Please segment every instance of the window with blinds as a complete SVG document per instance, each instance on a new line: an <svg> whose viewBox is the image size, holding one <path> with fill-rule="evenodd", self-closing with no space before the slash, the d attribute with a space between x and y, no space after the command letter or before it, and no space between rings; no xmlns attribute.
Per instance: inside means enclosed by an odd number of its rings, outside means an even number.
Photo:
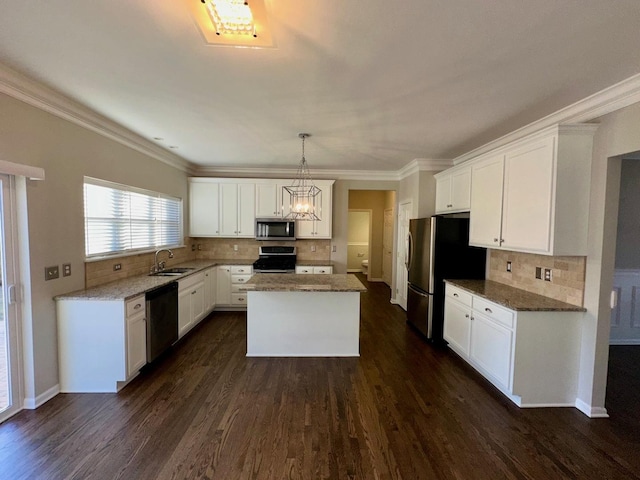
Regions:
<svg viewBox="0 0 640 480"><path fill-rule="evenodd" d="M174 247L182 244L182 200L158 193L86 177L84 183L85 251L86 257L110 255L168 247Z"/></svg>

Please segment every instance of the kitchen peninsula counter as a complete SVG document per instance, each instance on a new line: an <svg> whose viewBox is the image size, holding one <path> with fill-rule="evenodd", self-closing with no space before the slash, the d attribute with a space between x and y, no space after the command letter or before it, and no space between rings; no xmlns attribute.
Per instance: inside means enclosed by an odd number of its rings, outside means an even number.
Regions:
<svg viewBox="0 0 640 480"><path fill-rule="evenodd" d="M241 288L247 291L247 356L278 357L342 357L359 356L360 294L367 289L355 275L347 274L315 275L273 274L256 274Z"/></svg>
<svg viewBox="0 0 640 480"><path fill-rule="evenodd" d="M516 311L582 312L587 311L583 307L571 304L533 293L504 284L498 282L487 280L446 280L446 282L456 286L473 294L510 309Z"/></svg>

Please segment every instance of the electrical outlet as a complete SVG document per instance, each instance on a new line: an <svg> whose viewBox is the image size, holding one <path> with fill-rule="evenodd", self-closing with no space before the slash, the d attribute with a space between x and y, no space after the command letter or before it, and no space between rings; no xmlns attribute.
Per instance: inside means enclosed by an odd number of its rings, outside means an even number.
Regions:
<svg viewBox="0 0 640 480"><path fill-rule="evenodd" d="M547 281L551 282L552 280L552 269L544 269L544 280Z"/></svg>
<svg viewBox="0 0 640 480"><path fill-rule="evenodd" d="M113 265L113 271L120 271L122 267L121 263L118 263Z"/></svg>
<svg viewBox="0 0 640 480"><path fill-rule="evenodd" d="M191 250L192 252L196 250L196 245L194 244L191 245Z"/></svg>
<svg viewBox="0 0 640 480"><path fill-rule="evenodd" d="M332 252L337 252L337 247L338 246L334 245L332 247Z"/></svg>
<svg viewBox="0 0 640 480"><path fill-rule="evenodd" d="M311 252L316 252L316 247L315 245L311 245Z"/></svg>
<svg viewBox="0 0 640 480"><path fill-rule="evenodd" d="M63 277L66 277L71 275L71 264L69 263L67 263L62 265L63 275Z"/></svg>
<svg viewBox="0 0 640 480"><path fill-rule="evenodd" d="M236 251L238 251L238 245L236 244L233 245L233 250Z"/></svg>
<svg viewBox="0 0 640 480"><path fill-rule="evenodd" d="M197 250L200 251L202 250L202 246L201 244L197 244Z"/></svg>
<svg viewBox="0 0 640 480"><path fill-rule="evenodd" d="M507 261L506 267L506 271L509 272L513 271L512 270L512 263L511 261Z"/></svg>
<svg viewBox="0 0 640 480"><path fill-rule="evenodd" d="M59 278L59 268L56 264L56 266L45 267L45 281Z"/></svg>
<svg viewBox="0 0 640 480"><path fill-rule="evenodd" d="M536 267L535 278L538 279L542 279L542 268L540 267Z"/></svg>

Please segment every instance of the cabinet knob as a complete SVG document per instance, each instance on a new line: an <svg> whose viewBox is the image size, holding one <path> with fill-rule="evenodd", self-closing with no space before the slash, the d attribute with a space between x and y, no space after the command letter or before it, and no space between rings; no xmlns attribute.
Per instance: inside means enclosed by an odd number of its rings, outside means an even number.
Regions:
<svg viewBox="0 0 640 480"><path fill-rule="evenodd" d="M499 239L498 241L498 238L495 238L493 239L494 243L498 243Z"/></svg>
<svg viewBox="0 0 640 480"><path fill-rule="evenodd" d="M474 320L474 317L472 316L471 315L470 320Z"/></svg>
<svg viewBox="0 0 640 480"><path fill-rule="evenodd" d="M501 238L500 241L500 245L502 245L502 244L505 240Z"/></svg>
<svg viewBox="0 0 640 480"><path fill-rule="evenodd" d="M469 314L465 314L465 318L469 318L471 316Z"/></svg>
<svg viewBox="0 0 640 480"><path fill-rule="evenodd" d="M196 291L192 291L191 293L192 295L196 294Z"/></svg>

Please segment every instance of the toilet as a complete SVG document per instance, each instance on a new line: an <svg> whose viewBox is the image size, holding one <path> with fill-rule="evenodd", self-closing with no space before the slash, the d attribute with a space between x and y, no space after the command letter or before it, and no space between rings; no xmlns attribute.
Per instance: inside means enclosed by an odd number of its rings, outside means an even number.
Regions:
<svg viewBox="0 0 640 480"><path fill-rule="evenodd" d="M366 275L368 272L368 259L364 259L361 264L362 268L362 273Z"/></svg>

